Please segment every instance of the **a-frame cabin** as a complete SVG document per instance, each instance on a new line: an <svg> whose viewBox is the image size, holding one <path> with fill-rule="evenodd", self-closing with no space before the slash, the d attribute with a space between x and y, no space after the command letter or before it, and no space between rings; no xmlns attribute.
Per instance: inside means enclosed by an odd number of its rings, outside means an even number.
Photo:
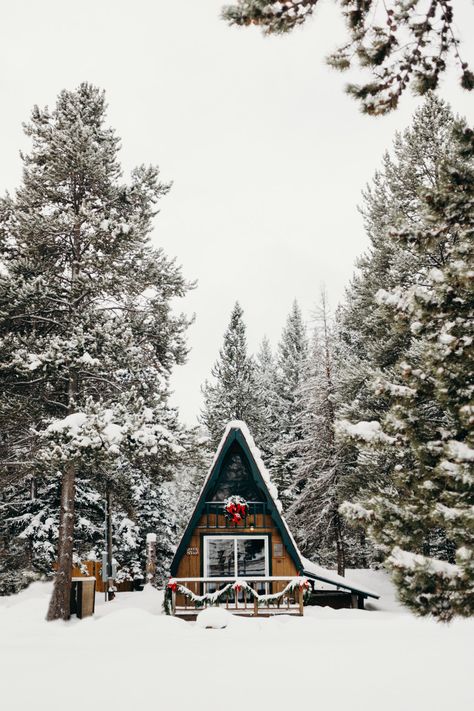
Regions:
<svg viewBox="0 0 474 711"><path fill-rule="evenodd" d="M281 512L277 491L271 480L245 423L231 421L226 429L194 510L177 549L171 567L172 578L167 591L171 599L167 611L185 616L195 614L196 608L209 604L222 604L240 614L269 614L294 611L301 615L303 611L303 591L306 597L314 589L323 588L322 604L331 604L331 587L340 601L344 595L344 603L336 606L362 606L366 597L378 597L375 593L352 584L346 579L309 561L302 557ZM234 515L228 500L246 502Z"/></svg>

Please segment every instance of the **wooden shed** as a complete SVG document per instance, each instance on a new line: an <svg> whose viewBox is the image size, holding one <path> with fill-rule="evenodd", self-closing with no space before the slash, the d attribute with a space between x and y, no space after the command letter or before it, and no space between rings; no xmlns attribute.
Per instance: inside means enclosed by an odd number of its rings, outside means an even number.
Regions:
<svg viewBox="0 0 474 711"><path fill-rule="evenodd" d="M254 615L288 613L303 614L303 601L309 597L317 580L323 587L344 592L351 605L361 607L368 596L377 597L376 593L364 589L302 557L282 514L278 495L245 423L231 421L226 429L194 510L177 549L171 567L172 577L168 586L165 604L168 612L185 617L196 615L196 609L211 604L220 604L239 614ZM330 589L324 601L330 600Z"/></svg>
<svg viewBox="0 0 474 711"><path fill-rule="evenodd" d="M95 578L96 582L96 593L104 593L108 584L102 579L102 561L86 560L81 562L81 566L75 565L72 569L72 576L77 578L91 576ZM133 581L114 582L117 592L130 592L135 590Z"/></svg>

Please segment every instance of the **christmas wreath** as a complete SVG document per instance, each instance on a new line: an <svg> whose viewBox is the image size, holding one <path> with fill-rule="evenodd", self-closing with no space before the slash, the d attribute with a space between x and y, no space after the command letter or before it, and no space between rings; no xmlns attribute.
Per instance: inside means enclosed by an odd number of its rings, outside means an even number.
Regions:
<svg viewBox="0 0 474 711"><path fill-rule="evenodd" d="M224 512L225 516L231 520L235 524L239 523L242 519L246 517L247 513L248 506L246 501L242 497L238 496L230 496L224 503Z"/></svg>

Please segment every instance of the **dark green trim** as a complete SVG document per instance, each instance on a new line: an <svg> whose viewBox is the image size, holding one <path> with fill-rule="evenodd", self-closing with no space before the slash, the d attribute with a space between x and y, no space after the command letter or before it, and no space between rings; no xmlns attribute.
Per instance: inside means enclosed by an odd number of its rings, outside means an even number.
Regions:
<svg viewBox="0 0 474 711"><path fill-rule="evenodd" d="M234 428L229 432L196 505L194 512L179 544L171 565L170 571L172 576L176 576L179 563L186 551L190 539L204 510L208 494L212 490L219 475L225 457L231 445L235 442L239 444L250 465L250 470L256 484L262 491L266 500L268 513L279 531L288 554L295 564L297 571L302 569L301 561L297 551L290 537L273 500L269 493L267 486L259 470L254 458L240 429Z"/></svg>
<svg viewBox="0 0 474 711"><path fill-rule="evenodd" d="M200 559L200 577L204 577L203 572L203 545L204 533L200 533L200 547L199 551Z"/></svg>

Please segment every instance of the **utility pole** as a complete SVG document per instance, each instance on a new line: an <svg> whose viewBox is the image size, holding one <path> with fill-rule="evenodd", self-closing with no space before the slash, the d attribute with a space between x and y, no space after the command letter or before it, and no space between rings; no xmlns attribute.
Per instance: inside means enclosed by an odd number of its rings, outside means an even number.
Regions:
<svg viewBox="0 0 474 711"><path fill-rule="evenodd" d="M103 556L102 579L106 582L105 589L105 601L111 600L115 597L114 590L114 577L112 543L112 492L110 483L107 479L106 488L105 515L105 552Z"/></svg>
<svg viewBox="0 0 474 711"><path fill-rule="evenodd" d="M149 533L146 535L147 553L147 564L146 569L147 573L146 580L147 583L152 583L155 577L156 573L157 562L156 547L156 540L157 538L155 533Z"/></svg>

